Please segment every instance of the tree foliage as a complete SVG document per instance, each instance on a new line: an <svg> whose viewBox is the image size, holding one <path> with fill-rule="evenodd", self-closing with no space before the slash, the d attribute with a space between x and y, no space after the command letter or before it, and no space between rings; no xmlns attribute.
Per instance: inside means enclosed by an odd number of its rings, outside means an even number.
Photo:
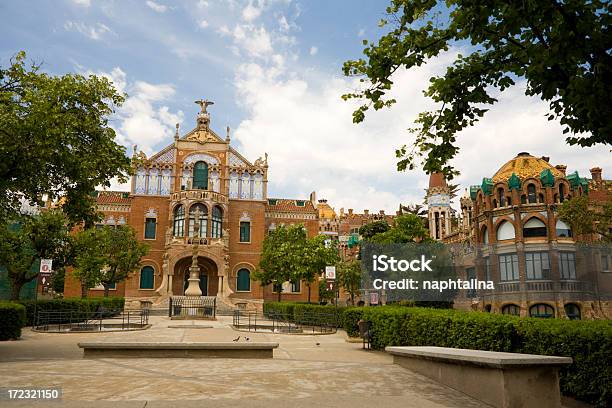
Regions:
<svg viewBox="0 0 612 408"><path fill-rule="evenodd" d="M594 205L589 207L589 200L587 196L578 196L565 201L559 208L558 213L559 218L569 225L574 235L597 234L601 236L604 241L612 242L612 234L610 230L612 223L612 203L608 202L604 203L600 206Z"/></svg>
<svg viewBox="0 0 612 408"><path fill-rule="evenodd" d="M38 270L33 270L40 259L53 259L53 269L58 273L63 273L65 267L71 265L73 261L73 240L69 233L68 219L61 211L54 210L52 211L44 211L39 214L21 217L18 221L0 223L0 264L6 267L11 285L11 300L17 300L22 287L27 283L37 278L39 274Z"/></svg>
<svg viewBox="0 0 612 408"><path fill-rule="evenodd" d="M115 228L105 226L101 228L89 228L77 233L75 246L76 250L74 276L81 281L82 289L82 295L85 296L87 290L100 284L104 285L104 297L108 296L111 286L124 280L141 265L141 258L148 253L148 245L142 243L137 240L134 230L128 226L120 226Z"/></svg>
<svg viewBox="0 0 612 408"><path fill-rule="evenodd" d="M393 85L393 74L400 68L410 69L418 67L454 47L468 48L468 55L458 55L443 75L431 78L425 94L438 104L438 110L421 112L416 121L416 126L412 131L416 137L412 149L405 145L397 150L398 170L413 169L423 159L423 168L427 173L442 171L450 181L456 172L449 163L459 150L456 139L460 131L475 124L497 100L495 96L524 79L526 83L526 95L536 95L550 104L549 120L559 119L567 135L566 142L572 145L588 146L612 143L612 109L608 98L612 91L612 67L609 2L577 0L542 2L533 1L511 2L498 0L483 2L449 0L444 3L433 0L392 0L387 12L389 17L380 21L381 28L393 24L392 28L375 43L364 42L364 58L345 62L343 69L345 75L362 77L361 82L371 84L363 89L344 95L344 99L358 98L367 101L353 113L353 122L361 122L370 106L377 110L391 105L396 101L387 96Z"/></svg>
<svg viewBox="0 0 612 408"><path fill-rule="evenodd" d="M294 225L286 227L281 226L270 232L264 240L262 254L258 270L253 277L264 285L272 284L274 289L277 293L280 302L283 283L304 280L308 285L308 299L310 303L311 291L311 286L327 265L334 265L337 260L337 248L333 245L327 245L323 236L308 238L307 233L302 225Z"/></svg>
<svg viewBox="0 0 612 408"><path fill-rule="evenodd" d="M355 297L360 293L361 283L361 262L358 260L351 260L347 261L342 261L337 264L337 276L338 284L349 294L351 303L353 306Z"/></svg>
<svg viewBox="0 0 612 408"><path fill-rule="evenodd" d="M124 147L116 143L114 130L108 125L108 117L124 100L124 96L119 94L108 79L91 75L87 77L75 74L54 76L41 72L39 64L27 66L25 53L20 51L6 68L0 67L0 218L9 218L18 213L22 200L37 204L42 204L43 195L47 194L51 200L63 196L63 210L74 224L84 220L90 225L96 218L91 194L97 186L110 186L110 179L117 176L120 181L125 181L131 166Z"/></svg>
<svg viewBox="0 0 612 408"><path fill-rule="evenodd" d="M428 231L423 224L421 217L413 214L405 214L396 217L394 226L392 228L385 232L374 235L370 240L372 242L378 244L407 243L412 242L431 242Z"/></svg>
<svg viewBox="0 0 612 408"><path fill-rule="evenodd" d="M379 220L364 225L359 228L359 235L365 239L371 239L374 235L388 231L390 227L386 220Z"/></svg>

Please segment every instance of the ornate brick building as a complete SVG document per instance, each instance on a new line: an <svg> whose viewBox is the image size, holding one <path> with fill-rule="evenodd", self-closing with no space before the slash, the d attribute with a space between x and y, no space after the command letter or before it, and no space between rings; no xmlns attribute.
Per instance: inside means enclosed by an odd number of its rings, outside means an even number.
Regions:
<svg viewBox="0 0 612 408"><path fill-rule="evenodd" d="M446 206L430 202L430 221L432 238L448 243L461 243L462 250L458 254L459 275L465 279L493 280L495 285L495 290L474 292L456 300L456 307L527 316L574 318L612 318L612 271L609 245L582 245L586 243L597 243L599 237L589 236L575 237L568 225L558 218L557 209L566 200L576 196L587 196L594 212L603 203L612 201L612 181L602 179L601 168L591 168L591 179L583 178L576 172L566 175L566 165L550 165L548 157L537 158L527 153L519 153L516 157L506 163L490 178L485 177L480 185L470 187L470 192L460 199L461 218L454 229L440 234L439 225L451 225L434 218L435 210ZM435 174L429 186L441 189L446 184Z"/></svg>
<svg viewBox="0 0 612 408"><path fill-rule="evenodd" d="M149 299L157 303L164 302L170 295L184 295L192 259L192 242L198 240L198 264L200 268L200 289L203 295L215 296L227 304L248 303L254 306L266 299L277 299L271 287L262 287L251 278L258 265L265 233L279 225L302 223L311 237L318 233L318 215L313 193L310 199L268 199L268 159L267 154L251 163L231 146L229 127L225 139L218 136L210 127L209 101L196 101L201 107L195 128L181 136L177 127L173 142L151 157L134 151L134 174L130 192L101 191L97 193L97 207L104 215L104 225L129 225L134 228L139 239L150 245L149 253L142 259L142 268L112 290L114 295L124 296L129 300ZM297 281L284 287L283 300L307 300L307 290ZM80 283L73 278L67 277L65 295L72 296L80 295ZM92 296L100 295L102 291L95 288L89 291ZM313 300L317 301L317 290L312 290ZM197 218L200 228L194 228Z"/></svg>

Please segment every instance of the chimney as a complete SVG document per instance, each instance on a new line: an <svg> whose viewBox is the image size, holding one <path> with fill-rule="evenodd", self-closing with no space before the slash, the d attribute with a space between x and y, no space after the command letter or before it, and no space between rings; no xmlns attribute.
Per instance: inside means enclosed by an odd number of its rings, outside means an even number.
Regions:
<svg viewBox="0 0 612 408"><path fill-rule="evenodd" d="M353 215L353 209L351 208L352 209L348 209L348 215L351 216Z"/></svg>
<svg viewBox="0 0 612 408"><path fill-rule="evenodd" d="M603 181L602 180L602 169L599 167L595 167L590 169L592 179L597 182Z"/></svg>
<svg viewBox="0 0 612 408"><path fill-rule="evenodd" d="M384 216L385 214L385 210L381 210L380 209L379 214Z"/></svg>
<svg viewBox="0 0 612 408"><path fill-rule="evenodd" d="M566 175L566 171L567 167L566 165L562 165L560 164L561 165L556 165L555 168L561 172L564 176Z"/></svg>
<svg viewBox="0 0 612 408"><path fill-rule="evenodd" d="M340 216L341 218L344 217L344 208L340 208Z"/></svg>
<svg viewBox="0 0 612 408"><path fill-rule="evenodd" d="M365 216L369 215L369 210L368 209L364 209L364 215L367 215Z"/></svg>
<svg viewBox="0 0 612 408"><path fill-rule="evenodd" d="M551 157L546 156L542 156L541 159L547 162L549 162L550 158Z"/></svg>

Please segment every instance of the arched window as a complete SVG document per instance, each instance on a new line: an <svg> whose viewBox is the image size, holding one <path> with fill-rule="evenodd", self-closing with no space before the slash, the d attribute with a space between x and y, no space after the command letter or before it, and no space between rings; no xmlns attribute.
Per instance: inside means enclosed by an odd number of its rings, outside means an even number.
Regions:
<svg viewBox="0 0 612 408"><path fill-rule="evenodd" d="M223 214L221 208L215 205L212 210L212 215L211 234L211 238L222 238L222 222Z"/></svg>
<svg viewBox="0 0 612 408"><path fill-rule="evenodd" d="M500 207L504 207L506 205L505 202L505 197L503 188L498 188L498 199L499 205Z"/></svg>
<svg viewBox="0 0 612 408"><path fill-rule="evenodd" d="M145 266L141 269L140 274L140 289L154 289L154 268L151 266Z"/></svg>
<svg viewBox="0 0 612 408"><path fill-rule="evenodd" d="M175 208L174 212L173 225L173 236L178 237L184 237L184 227L185 213L185 209L183 205L180 205Z"/></svg>
<svg viewBox="0 0 612 408"><path fill-rule="evenodd" d="M485 305L484 311L490 313L492 308L492 305L490 304L486 304L488 305Z"/></svg>
<svg viewBox="0 0 612 408"><path fill-rule="evenodd" d="M498 227L497 232L497 240L501 240L514 239L515 237L515 229L512 223L507 221L503 221Z"/></svg>
<svg viewBox="0 0 612 408"><path fill-rule="evenodd" d="M523 227L523 235L525 238L536 237L547 237L547 232L546 225L542 221L537 218L533 217L526 222Z"/></svg>
<svg viewBox="0 0 612 408"><path fill-rule="evenodd" d="M529 312L531 317L546 318L553 318L555 314L554 313L554 308L551 306L547 304L537 304L530 307Z"/></svg>
<svg viewBox="0 0 612 408"><path fill-rule="evenodd" d="M567 224L560 220L557 220L556 225L556 233L557 237L565 237L567 238L572 237L572 233L570 228Z"/></svg>
<svg viewBox="0 0 612 408"><path fill-rule="evenodd" d="M194 237L195 223L195 214L196 210L199 210L199 229L198 238L202 238L206 237L207 231L208 215L208 211L205 205L200 203L196 203L191 206L189 210L189 216L188 237Z"/></svg>
<svg viewBox="0 0 612 408"><path fill-rule="evenodd" d="M536 193L536 189L534 184L529 184L527 190L527 195L528 201L531 205L531 203L536 203L537 201Z"/></svg>
<svg viewBox="0 0 612 408"><path fill-rule="evenodd" d="M512 315L516 316L520 316L520 308L518 305L514 304L507 304L502 307L502 314Z"/></svg>
<svg viewBox="0 0 612 408"><path fill-rule="evenodd" d="M564 307L565 312L567 316L570 320L580 320L581 318L580 308L575 304L569 303L571 304L566 304Z"/></svg>
<svg viewBox="0 0 612 408"><path fill-rule="evenodd" d="M562 182L559 186L559 199L561 203L563 203L565 199L565 186Z"/></svg>
<svg viewBox="0 0 612 408"><path fill-rule="evenodd" d="M237 291L246 292L250 291L251 289L250 271L245 268L241 268L237 273L237 281L236 285Z"/></svg>
<svg viewBox="0 0 612 408"><path fill-rule="evenodd" d="M482 235L481 239L484 245L488 244L489 241L488 236L488 229L485 227L483 227L482 230Z"/></svg>
<svg viewBox="0 0 612 408"><path fill-rule="evenodd" d="M193 189L202 189L206 190L208 187L208 163L201 161L195 163L193 170Z"/></svg>

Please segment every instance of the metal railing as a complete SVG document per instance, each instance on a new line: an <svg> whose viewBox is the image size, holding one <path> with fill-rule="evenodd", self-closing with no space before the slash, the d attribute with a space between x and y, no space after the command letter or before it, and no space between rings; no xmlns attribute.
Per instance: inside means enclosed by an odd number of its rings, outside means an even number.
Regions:
<svg viewBox="0 0 612 408"><path fill-rule="evenodd" d="M214 319L216 316L216 296L202 296L198 297L182 296L172 296L169 300L168 317L182 317L186 318L190 317L197 318L210 318Z"/></svg>
<svg viewBox="0 0 612 408"><path fill-rule="evenodd" d="M266 332L292 334L300 333L301 334L328 334L336 332L338 324L338 318L336 314L327 314L315 312L305 312L296 318L293 314L288 314L277 312L269 312L265 314L260 312L239 310L235 310L233 317L233 327L239 330L243 330L251 332Z"/></svg>
<svg viewBox="0 0 612 408"><path fill-rule="evenodd" d="M90 332L114 330L132 330L143 329L148 325L149 315L148 309L130 311L102 309L91 312L69 310L57 311L37 311L33 327L34 331L53 332Z"/></svg>

